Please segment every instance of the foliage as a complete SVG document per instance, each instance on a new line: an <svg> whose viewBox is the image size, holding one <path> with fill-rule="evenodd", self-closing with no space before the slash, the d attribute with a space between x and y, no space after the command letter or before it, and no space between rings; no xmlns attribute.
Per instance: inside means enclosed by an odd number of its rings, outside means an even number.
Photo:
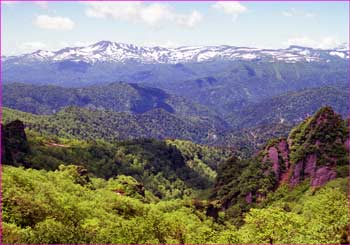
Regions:
<svg viewBox="0 0 350 245"><path fill-rule="evenodd" d="M158 203L148 204L127 196L119 195L111 190L111 187L126 180L133 182L130 178L120 176L115 180L108 181L92 178L90 185L85 186L75 183L73 178L66 177L71 175L73 168L62 168L54 172L50 172L4 166L3 185L4 189L3 196L3 206L4 238L3 242L8 243L18 242L23 243L203 243L211 240L223 228L216 224L202 212L194 211L195 207L186 205L179 200L175 206L170 202L163 201Z"/></svg>
<svg viewBox="0 0 350 245"><path fill-rule="evenodd" d="M291 148L290 159L293 164L304 158L310 154L316 154L318 161L317 160L318 165L326 165L326 163L336 160L341 164L347 164L346 158L347 154L344 144L345 141L348 136L348 130L340 115L336 114L330 107L323 107L313 116L306 119L299 125L292 130L289 135L289 139L291 142Z"/></svg>
<svg viewBox="0 0 350 245"><path fill-rule="evenodd" d="M237 112L230 113L225 119L232 125L239 128L247 128L256 127L260 125L266 125L283 123L294 124L298 123L306 117L317 112L319 108L326 106L331 106L335 111L343 116L346 116L349 109L347 102L348 100L348 95L347 90L336 86L334 87L322 87L312 88L284 93L273 97L269 97L257 102L250 102Z"/></svg>
<svg viewBox="0 0 350 245"><path fill-rule="evenodd" d="M73 107L67 107L53 115L35 115L6 108L3 108L3 118L5 123L13 121L17 119L23 121L28 128L41 133L43 135L54 135L65 138L87 140L94 140L99 139L111 142L122 140L142 138L152 138L159 139L174 138L192 140L196 142L204 142L208 140L209 134L214 129L211 122L196 120L194 122L180 118L162 109L155 109L142 114L131 114L124 112L117 112L102 110Z"/></svg>
<svg viewBox="0 0 350 245"><path fill-rule="evenodd" d="M257 154L250 158L241 158L242 154L233 153L232 149L218 148L195 144L189 141L170 139L163 141L152 139L137 139L125 141L106 141L87 137L85 129L80 134L85 141L73 134L64 139L58 132L54 134L45 131L45 124L37 126L38 130L28 129L25 136L22 124L19 141L9 145L13 151L18 142L26 147L23 160L7 164L22 165L27 168L3 165L3 235L5 243L177 243L299 243L349 243L347 185L346 173L348 169L345 165L347 155L344 145L347 134L346 123L329 108L323 108L313 117L306 120L291 132L289 138L292 142L292 163L305 157L305 152L320 152L324 158L334 157L338 178L321 187L310 187L308 179L293 188L287 185L278 186L269 161L263 160L263 154ZM19 115L28 121L35 120L46 122L51 116L37 116L5 109L8 120ZM275 145L279 140L269 140L267 146ZM79 116L74 107L72 117ZM213 188L211 198L207 200L210 189ZM318 140L320 148L312 147ZM87 112L78 108L79 114ZM77 123L86 117L78 117ZM4 138L5 143L14 141Z"/></svg>
<svg viewBox="0 0 350 245"><path fill-rule="evenodd" d="M348 203L346 189L347 179L339 179L330 182L324 187L316 191L308 190L294 199L295 204L291 205L286 198L282 199L278 198L266 208L260 209L253 209L245 216L245 223L239 231L242 239L241 243L280 243L284 244L291 243L323 244L327 243L330 244L349 243L348 222ZM299 192L293 191L291 195L287 190L284 195L291 197Z"/></svg>
<svg viewBox="0 0 350 245"><path fill-rule="evenodd" d="M69 166L53 172L41 171L8 166L4 166L3 183L3 243L10 243L121 243L201 243L304 243L314 244L325 243L348 243L349 236L347 232L348 220L346 191L347 179L339 179L329 182L326 186L316 190L308 190L295 199L297 205L288 209L277 199L264 208L254 208L248 211L245 215L243 226L237 228L228 222L216 221L206 215L204 211L195 203L177 199L169 201L165 201L146 203L134 197L119 194L113 191L117 187L130 185L130 191L136 182L131 178L124 176L109 180L92 178L88 185L82 185L75 182L74 178L70 177L74 171L79 172L77 167Z"/></svg>
<svg viewBox="0 0 350 245"><path fill-rule="evenodd" d="M232 158L220 166L217 177L212 197L221 200L223 207L227 209L226 216L227 219L231 219L237 225L241 225L243 221L242 218L242 214L250 209L254 204L256 202L265 197L273 189L275 182L272 174L265 174L268 168L267 165L263 165L255 159L245 160L241 160L236 158ZM247 201L247 196L250 196L251 200Z"/></svg>
<svg viewBox="0 0 350 245"><path fill-rule="evenodd" d="M30 151L24 154L25 164L16 164L38 169L56 170L62 164L67 165L74 164L82 167L86 169L87 174L107 179L119 175L125 175L134 177L137 181L141 183L150 191L159 198L172 198L188 196L206 196L205 191L212 186L216 175L215 169L217 164L224 161L230 152L229 150L197 145L192 143L177 140L176 143L171 143L154 140L141 139L122 142L108 143L100 140L90 141L84 141L73 139L67 139L51 136L41 136L37 133L27 129L28 144L30 147ZM191 145L192 149L197 149L197 153L193 153L187 150L186 145ZM4 163L14 165L13 161Z"/></svg>

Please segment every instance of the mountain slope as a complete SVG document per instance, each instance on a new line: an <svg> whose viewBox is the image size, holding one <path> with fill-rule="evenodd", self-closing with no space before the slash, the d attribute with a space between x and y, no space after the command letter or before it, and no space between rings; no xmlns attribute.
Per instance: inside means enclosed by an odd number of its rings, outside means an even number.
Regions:
<svg viewBox="0 0 350 245"><path fill-rule="evenodd" d="M143 63L169 63L173 64L180 63L203 62L213 60L259 60L264 59L272 61L299 62L326 61L326 59L349 59L348 51L344 49L334 49L324 50L308 48L297 46L291 46L286 49L263 49L243 47L237 47L225 45L217 46L206 46L170 48L158 47L141 47L130 44L126 44L107 41L101 41L85 47L68 47L54 52L39 50L30 54L25 54L19 57L6 57L5 61L24 61L28 62L35 61L62 61L66 60L75 61L80 61L88 63L101 62L119 62L123 63L131 61Z"/></svg>
<svg viewBox="0 0 350 245"><path fill-rule="evenodd" d="M5 123L18 119L24 122L27 127L46 134L52 134L67 138L74 138L90 140L103 139L107 141L142 138L153 138L158 139L173 138L191 140L199 143L203 143L211 140L215 134L215 129L212 124L206 122L185 120L181 119L170 113L162 109L155 109L142 114L132 114L124 112L117 112L97 110L74 107L67 107L52 115L35 115L5 108L3 108L3 119Z"/></svg>
<svg viewBox="0 0 350 245"><path fill-rule="evenodd" d="M348 102L349 96L346 88L343 89L339 87L322 87L320 88L314 88L281 94L281 95L253 103L249 103L239 110L239 111L232 113L226 119L233 127L246 128L255 127L259 125L265 125L288 122L290 124L294 124L302 121L306 117L313 114L321 107L326 106L330 106L338 113L345 117L347 116L349 111Z"/></svg>
<svg viewBox="0 0 350 245"><path fill-rule="evenodd" d="M18 121L5 126L8 135L15 137L6 139L6 144L11 144L10 150L24 153L24 161L9 162L18 166L25 162L26 166L43 170L26 169L4 166L3 181L4 190L3 195L3 240L10 243L155 243L204 243L208 242L228 244L267 243L285 243L298 244L306 241L311 244L328 243L345 244L349 242L347 197L349 148L348 125L327 106L293 129L288 138L271 140L264 149L250 159L230 158L225 162L231 150L219 149L177 140L158 141L146 139L109 143L98 140L83 141L59 138L54 135L41 135L26 129L27 134L24 138L24 126ZM217 200L197 200L207 196L203 192L212 182L217 169L217 178L213 196ZM31 115L4 109L8 120L10 112L28 119ZM41 129L45 130L48 125L40 124ZM61 123L66 123L69 118L65 116ZM108 179L97 179L94 174ZM52 117L35 115L36 118ZM57 169L54 171L46 171L42 169ZM66 165L73 163L79 166Z"/></svg>
<svg viewBox="0 0 350 245"><path fill-rule="evenodd" d="M336 114L330 107L324 107L312 116L308 118L291 130L287 138L270 139L263 149L250 158L245 159L231 158L224 164L219 167L216 183L213 194L213 198L219 199L223 207L228 210L234 220L239 224L243 221L240 215L244 210L248 210L256 204L263 203L268 197L273 192L280 189L289 192L295 188L297 193L301 191L304 192L310 188L315 189L319 188L335 178L343 178L348 176L349 170L349 138L348 140L349 131L347 121L343 121L340 115ZM276 194L277 199L281 197Z"/></svg>
<svg viewBox="0 0 350 245"><path fill-rule="evenodd" d="M125 141L114 141L110 143L98 139L85 141L74 139L59 138L60 134L54 134L40 135L36 132L29 130L24 130L24 124L17 120L6 124L2 128L3 132L2 136L3 154L2 164L38 169L57 170L61 164L68 165L73 164L78 165L81 173L85 173L87 177L91 175L107 179L120 175L126 175L131 176L141 183L140 191L145 187L159 198L174 198L200 194L200 192L206 190L212 186L216 175L216 169L232 152L228 149L218 149L211 147L198 145L188 141L174 140L160 141L149 139L140 139ZM44 129L47 125L41 125Z"/></svg>
<svg viewBox="0 0 350 245"><path fill-rule="evenodd" d="M76 89L72 88L65 88L49 85L38 86L18 83L6 84L3 87L4 94L3 99L3 105L10 108L37 114L51 114L56 112L67 106L75 106L97 110L108 110L118 112L125 112L135 114L142 114L157 109L161 109L179 119L207 125L207 127L213 127L213 129L222 130L228 128L228 125L214 112L201 105L191 102L181 97L171 95L159 89L137 85L138 84L130 84L119 82L109 84Z"/></svg>
<svg viewBox="0 0 350 245"><path fill-rule="evenodd" d="M276 64L283 64L286 68L277 77L287 78L283 73L302 74L292 70L305 64L309 71L316 70L312 75L319 78L318 73L325 74L326 70L332 67L333 77L339 73L339 69L347 67L348 51L344 50L318 50L296 46L285 49L275 50L267 50L226 46L208 47L182 47L175 49L168 49L156 47L152 48L137 47L133 45L112 43L113 42L99 42L88 47L68 48L55 52L39 51L29 54L3 58L3 81L7 83L13 81L40 84L52 84L78 87L118 80L137 83L142 82L160 85L168 84L206 77L221 73L230 73L236 64L249 64L252 68L247 67L250 77L254 74L254 66L262 64L274 71ZM269 80L278 81L272 77L265 77L263 81ZM301 76L298 80L308 81ZM327 80L331 80L330 76Z"/></svg>

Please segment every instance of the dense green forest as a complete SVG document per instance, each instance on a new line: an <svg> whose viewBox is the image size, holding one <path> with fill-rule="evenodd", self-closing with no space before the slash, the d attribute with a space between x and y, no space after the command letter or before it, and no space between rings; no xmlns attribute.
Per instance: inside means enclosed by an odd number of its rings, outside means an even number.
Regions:
<svg viewBox="0 0 350 245"><path fill-rule="evenodd" d="M248 156L254 153L267 142L269 138L287 136L292 127L289 123L261 125L253 128L228 131L224 131L217 133L204 125L194 124L185 120L179 120L171 114L161 109L154 110L143 114L133 115L122 112L102 111L93 109L74 107L67 107L52 115L37 115L3 107L3 122L7 123L18 119L24 122L25 126L29 129L34 131L45 137L55 135L61 138L69 139L92 140L100 140L112 143L116 141L144 138L166 139L167 138L180 139L195 142L204 142L206 145L235 148L237 154L244 156Z"/></svg>
<svg viewBox="0 0 350 245"><path fill-rule="evenodd" d="M62 121L52 116L41 116L8 109L4 111L4 123L2 127L3 185L3 242L9 243L272 243L350 243L348 229L349 222L347 193L348 179L348 123L329 107L325 107L292 129L286 137L272 138L254 154L245 154L234 148L226 148L195 144L190 141L175 139L155 139L139 138L125 141L107 137L103 127L88 128L101 112L90 109L92 121L84 121L87 117L77 108L68 108L69 116L62 116ZM77 134L74 122L82 125L81 131Z"/></svg>
<svg viewBox="0 0 350 245"><path fill-rule="evenodd" d="M267 125L273 123L283 123L287 122L290 124L294 124L298 122L302 119L311 115L317 111L322 106L331 106L338 113L346 117L349 109L348 100L348 94L347 87L333 87L325 87L313 88L290 92L269 98L266 98L260 101L248 103L241 109L227 114L226 119L229 124L242 128L248 128L260 125Z"/></svg>
<svg viewBox="0 0 350 245"><path fill-rule="evenodd" d="M4 108L4 123L17 119L20 119L26 123L27 127L45 134L54 134L64 138L95 139L101 139L109 141L144 138L154 138L158 139L171 138L178 138L200 142L209 140L211 136L211 126L206 123L196 122L180 119L168 112L162 109L157 109L141 114L136 115L123 112L117 112L76 107L67 107L53 115L35 115L10 109Z"/></svg>
<svg viewBox="0 0 350 245"><path fill-rule="evenodd" d="M179 199L155 201L152 196L142 197L131 188L138 184L132 177L120 176L107 180L92 178L87 180L80 175L77 167L71 165L66 167L62 166L56 171L35 170L4 166L3 173L3 243L342 243L347 243L347 231L348 221L346 189L346 179L338 179L330 182L320 190L310 190L304 187L291 191L284 187L272 195L263 203L247 212L244 216L244 224L239 227L233 225L225 212L220 212L216 219L207 215L208 205L207 201L183 200Z"/></svg>

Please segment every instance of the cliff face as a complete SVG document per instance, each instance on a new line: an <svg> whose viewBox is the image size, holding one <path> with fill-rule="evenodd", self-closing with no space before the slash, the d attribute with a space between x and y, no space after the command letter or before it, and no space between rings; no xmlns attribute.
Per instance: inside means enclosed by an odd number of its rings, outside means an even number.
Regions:
<svg viewBox="0 0 350 245"><path fill-rule="evenodd" d="M321 186L329 181L337 177L337 168L348 164L348 155L349 147L348 130L345 122L329 107L324 107L313 116L306 119L291 131L287 139L282 139L271 141L261 153L263 156L263 164L270 164L270 165L275 177L277 185L276 187L282 184L288 184L291 186L295 186L305 179L310 179L310 186L315 187Z"/></svg>

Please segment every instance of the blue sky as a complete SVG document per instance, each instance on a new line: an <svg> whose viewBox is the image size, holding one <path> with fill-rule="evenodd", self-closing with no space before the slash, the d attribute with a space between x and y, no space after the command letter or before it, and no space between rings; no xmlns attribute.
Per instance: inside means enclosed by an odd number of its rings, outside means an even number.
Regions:
<svg viewBox="0 0 350 245"><path fill-rule="evenodd" d="M105 2L101 3L89 2L26 2L2 3L2 55L11 55L35 51L36 49L55 50L68 46L80 46L89 44L102 40L108 40L139 45L154 46L215 45L227 45L269 48L283 48L293 44L321 48L330 48L348 41L348 28L349 8L347 2L216 2L167 2L139 2L131 3Z"/></svg>

